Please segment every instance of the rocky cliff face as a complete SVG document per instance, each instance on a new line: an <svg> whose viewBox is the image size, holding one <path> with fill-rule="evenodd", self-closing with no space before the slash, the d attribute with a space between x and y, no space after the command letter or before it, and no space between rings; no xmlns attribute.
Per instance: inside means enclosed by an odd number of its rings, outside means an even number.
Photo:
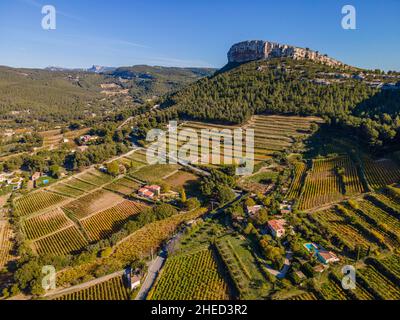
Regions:
<svg viewBox="0 0 400 320"><path fill-rule="evenodd" d="M346 66L341 62L331 58L326 55L321 55L318 51L314 51L307 49L260 40L254 40L252 41L247 41L238 43L232 46L228 53L228 61L231 62L241 63L256 60L281 57L288 57L296 60L307 59L322 63L331 66Z"/></svg>

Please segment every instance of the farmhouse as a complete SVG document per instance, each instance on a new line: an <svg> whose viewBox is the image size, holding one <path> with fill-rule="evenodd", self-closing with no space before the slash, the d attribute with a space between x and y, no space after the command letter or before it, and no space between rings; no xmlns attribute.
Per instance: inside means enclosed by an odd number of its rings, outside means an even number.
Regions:
<svg viewBox="0 0 400 320"><path fill-rule="evenodd" d="M281 237L285 234L285 230L284 226L286 225L286 221L284 219L281 219L277 220L272 220L268 221L268 226L272 234L275 238L279 238Z"/></svg>
<svg viewBox="0 0 400 320"><path fill-rule="evenodd" d="M153 199L155 196L159 196L161 193L161 187L157 185L153 185L149 186L145 186L139 189L138 191L138 195L149 199Z"/></svg>
<svg viewBox="0 0 400 320"><path fill-rule="evenodd" d="M262 205L256 205L252 206L247 206L247 212L249 216L253 216L257 214L263 207Z"/></svg>
<svg viewBox="0 0 400 320"><path fill-rule="evenodd" d="M329 251L318 251L317 256L320 261L325 264L333 263L336 262L340 261L339 259L333 252Z"/></svg>
<svg viewBox="0 0 400 320"><path fill-rule="evenodd" d="M36 172L32 174L31 179L33 181L35 181L41 177L41 172Z"/></svg>
<svg viewBox="0 0 400 320"><path fill-rule="evenodd" d="M292 211L292 205L285 201L281 204L280 205L280 210L281 214L290 214Z"/></svg>

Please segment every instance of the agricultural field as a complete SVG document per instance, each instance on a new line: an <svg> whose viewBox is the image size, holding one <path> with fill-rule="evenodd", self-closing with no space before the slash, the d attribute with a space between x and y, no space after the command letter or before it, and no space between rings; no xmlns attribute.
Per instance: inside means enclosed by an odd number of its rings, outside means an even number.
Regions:
<svg viewBox="0 0 400 320"><path fill-rule="evenodd" d="M87 171L75 177L79 180L99 187L100 187L108 183L113 179L111 175L106 174L94 169L93 170Z"/></svg>
<svg viewBox="0 0 400 320"><path fill-rule="evenodd" d="M110 207L114 205L123 201L122 197L112 192L100 189L73 201L64 206L65 211L73 217L79 220L92 214Z"/></svg>
<svg viewBox="0 0 400 320"><path fill-rule="evenodd" d="M13 245L12 239L13 237L13 233L11 228L7 221L0 221L0 271L5 267L7 263L13 259L13 257L11 253Z"/></svg>
<svg viewBox="0 0 400 320"><path fill-rule="evenodd" d="M386 300L400 300L400 288L394 283L387 278L372 266L368 265L367 267L363 268L358 271L358 277L360 277L363 283L363 286L377 293L381 297Z"/></svg>
<svg viewBox="0 0 400 320"><path fill-rule="evenodd" d="M399 279L400 279L400 256L398 255L393 254L383 259L380 259L379 262L380 264L390 271L393 275Z"/></svg>
<svg viewBox="0 0 400 320"><path fill-rule="evenodd" d="M400 181L400 167L390 159L385 159L375 160L375 161L365 155L362 159L366 178L371 187L375 189L379 189L383 187Z"/></svg>
<svg viewBox="0 0 400 320"><path fill-rule="evenodd" d="M375 221L381 229L390 231L397 235L400 240L400 220L384 210L376 206L368 200L363 200L358 203L360 210Z"/></svg>
<svg viewBox="0 0 400 320"><path fill-rule="evenodd" d="M340 215L333 210L326 210L310 214L309 213L309 217L319 222L325 227L333 234L338 235L341 239L350 249L354 250L357 245L361 246L367 249L375 243L372 239L368 239L366 235L361 231L354 226L349 223Z"/></svg>
<svg viewBox="0 0 400 320"><path fill-rule="evenodd" d="M343 199L345 195L352 196L364 192L364 189L360 180L355 166L348 156L343 157L337 157L326 159L319 159L313 160L312 168L308 173L306 177L303 192L300 198L300 202L299 209L304 210L309 209L333 202L339 201Z"/></svg>
<svg viewBox="0 0 400 320"><path fill-rule="evenodd" d="M75 226L72 226L67 228L43 238L33 242L36 252L40 255L48 254L49 253L57 255L63 255L77 253L81 251L87 244L87 241Z"/></svg>
<svg viewBox="0 0 400 320"><path fill-rule="evenodd" d="M124 177L119 179L105 186L104 189L125 195L127 195L131 194L136 191L140 188L140 184L131 178L127 176Z"/></svg>
<svg viewBox="0 0 400 320"><path fill-rule="evenodd" d="M137 171L134 172L130 175L134 178L148 183L163 179L165 177L174 173L181 168L179 165L171 164L157 164L153 165L149 165L142 168Z"/></svg>
<svg viewBox="0 0 400 320"><path fill-rule="evenodd" d="M23 230L28 240L32 240L37 239L72 225L72 221L67 218L63 211L59 208L40 214L29 218L23 221Z"/></svg>
<svg viewBox="0 0 400 320"><path fill-rule="evenodd" d="M157 250L163 242L171 237L176 230L176 228L184 222L200 217L207 211L204 207L187 213L178 214L163 220L156 221L146 225L133 233L118 244L115 248L113 253L107 260L99 259L90 263L66 269L59 274L57 278L58 285L62 286L72 282L88 274L94 274L96 269L100 266L109 266L120 265L121 268L136 259L141 259L148 256L153 251Z"/></svg>
<svg viewBox="0 0 400 320"><path fill-rule="evenodd" d="M256 163L270 159L275 151L282 151L290 149L294 146L299 147L295 140L300 141L311 133L311 123L322 123L321 118L311 117L269 116L258 115L253 117L245 124L241 127L190 121L185 122L179 126L179 131L184 129L196 132L198 137L204 137L209 156L203 152L199 146L197 150L202 157L202 161L218 165L225 164L239 163L242 157L246 158L246 147L245 139L247 135L243 131L243 147L241 148L237 145L223 147L224 140L229 141L231 138L231 132L222 130L245 129L254 129L254 159ZM184 144L195 149L196 145L183 141L178 141L167 134L167 152L169 149L169 142L173 142L179 148ZM212 140L216 143L221 142L219 150L219 156L211 156L212 152L216 153L218 147L210 141ZM199 164L200 158L193 162ZM212 132L213 128L219 132ZM206 129L206 133L201 131Z"/></svg>
<svg viewBox="0 0 400 320"><path fill-rule="evenodd" d="M59 205L66 200L68 200L68 198L57 194L41 190L36 192L30 193L15 200L15 212L17 216L24 216L38 212L47 208L57 205Z"/></svg>
<svg viewBox="0 0 400 320"><path fill-rule="evenodd" d="M318 298L315 294L311 292L307 292L302 294L293 296L288 299L289 300L306 301L314 300L318 300Z"/></svg>
<svg viewBox="0 0 400 320"><path fill-rule="evenodd" d="M75 292L56 297L54 300L129 300L129 293L128 289L124 285L122 277L118 276L108 280Z"/></svg>
<svg viewBox="0 0 400 320"><path fill-rule="evenodd" d="M239 235L235 237L230 235L226 235L216 241L216 247L220 257L224 263L229 274L234 283L236 288L239 293L240 299L248 300L257 299L261 299L267 295L270 289L270 284L263 275L258 267L258 263L255 250L245 238Z"/></svg>
<svg viewBox="0 0 400 320"><path fill-rule="evenodd" d="M149 294L149 300L225 300L229 298L228 287L225 281L218 271L217 263L213 255L213 251L209 248L205 248L193 253L182 254L168 258L166 264L163 269L155 286Z"/></svg>
<svg viewBox="0 0 400 320"><path fill-rule="evenodd" d="M323 283L319 289L319 291L325 300L349 300L350 298L340 285L331 279L329 279L324 283Z"/></svg>
<svg viewBox="0 0 400 320"><path fill-rule="evenodd" d="M115 206L103 211L97 213L81 220L80 221L88 236L90 241L95 241L109 237L113 233L117 232L128 220L131 217L139 213L147 207L140 203L127 200L124 201Z"/></svg>
<svg viewBox="0 0 400 320"><path fill-rule="evenodd" d="M165 180L166 183L171 186L172 190L178 192L183 188L190 191L197 182L199 178L195 175L189 172L184 171L180 170L167 178Z"/></svg>
<svg viewBox="0 0 400 320"><path fill-rule="evenodd" d="M82 189L79 189L68 184L68 180L66 183L61 182L56 184L53 186L52 186L50 190L54 193L60 194L60 195L74 198L82 196L86 192Z"/></svg>
<svg viewBox="0 0 400 320"><path fill-rule="evenodd" d="M287 194L286 199L291 200L298 199L301 193L303 178L307 168L306 164L302 162L295 162L294 165L294 169L292 182Z"/></svg>

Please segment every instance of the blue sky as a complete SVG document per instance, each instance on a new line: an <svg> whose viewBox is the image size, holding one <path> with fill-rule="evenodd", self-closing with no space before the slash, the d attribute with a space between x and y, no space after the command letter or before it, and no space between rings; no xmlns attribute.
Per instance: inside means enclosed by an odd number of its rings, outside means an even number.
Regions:
<svg viewBox="0 0 400 320"><path fill-rule="evenodd" d="M122 66L140 64L175 66L201 66L222 67L227 61L226 54L232 44L243 40L261 39L311 48L356 66L389 70L400 70L400 0L289 0L283 1L267 0L83 0L0 0L0 64L19 67L45 67L50 65L68 67L88 67L94 64L110 66ZM57 29L48 31L41 28L41 7L47 4L54 5L57 11ZM357 30L345 30L341 28L341 7L351 3L357 10Z"/></svg>

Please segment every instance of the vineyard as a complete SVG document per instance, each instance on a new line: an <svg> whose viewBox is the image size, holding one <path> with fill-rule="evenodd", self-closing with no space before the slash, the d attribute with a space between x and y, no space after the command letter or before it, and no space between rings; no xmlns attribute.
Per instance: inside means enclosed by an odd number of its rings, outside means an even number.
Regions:
<svg viewBox="0 0 400 320"><path fill-rule="evenodd" d="M0 271L5 267L8 262L13 258L11 254L12 246L13 246L12 241L13 234L12 230L9 225L8 222L4 221L0 221Z"/></svg>
<svg viewBox="0 0 400 320"><path fill-rule="evenodd" d="M304 190L300 198L300 202L299 209L302 210L313 208L331 202L341 200L343 197L343 190L339 179L334 170L337 165L337 159L325 159L323 160L314 160L311 171L308 174L305 180Z"/></svg>
<svg viewBox="0 0 400 320"><path fill-rule="evenodd" d="M318 300L317 296L313 293L311 292L307 292L302 294L290 297L288 300L306 301L313 300Z"/></svg>
<svg viewBox="0 0 400 320"><path fill-rule="evenodd" d="M81 219L101 210L112 206L123 201L122 197L114 193L101 189L100 189L71 202L64 206L63 208L76 219Z"/></svg>
<svg viewBox="0 0 400 320"><path fill-rule="evenodd" d="M83 247L87 246L87 242L83 236L75 226L72 226L55 233L48 236L35 241L34 244L36 250L39 255L44 255L50 253L57 255L61 255L77 253L81 251Z"/></svg>
<svg viewBox="0 0 400 320"><path fill-rule="evenodd" d="M191 212L175 215L166 219L154 222L146 225L132 234L116 245L114 252L107 260L98 260L79 266L67 269L59 274L57 280L59 285L64 285L70 283L79 278L85 275L95 272L96 268L100 266L113 266L117 265L121 267L132 262L133 260L145 257L149 255L151 250L155 251L165 240L172 236L178 226L183 222L198 218L206 212L206 209L202 208Z"/></svg>
<svg viewBox="0 0 400 320"><path fill-rule="evenodd" d="M319 290L319 291L325 300L348 300L349 298L346 293L336 282L329 279L327 282L322 284Z"/></svg>
<svg viewBox="0 0 400 320"><path fill-rule="evenodd" d="M374 189L378 189L383 187L400 181L400 169L392 160L388 159L383 159L374 161L365 155L362 159L363 161L365 174L367 179L369 183Z"/></svg>
<svg viewBox="0 0 400 320"><path fill-rule="evenodd" d="M393 275L399 279L400 279L400 256L394 254L390 256L383 259L379 260L379 263L389 270Z"/></svg>
<svg viewBox="0 0 400 320"><path fill-rule="evenodd" d="M108 183L112 180L112 176L109 175L93 169L85 172L84 173L77 176L75 177L79 180L94 185L98 187L102 186Z"/></svg>
<svg viewBox="0 0 400 320"><path fill-rule="evenodd" d="M122 277L114 277L114 278L75 292L66 294L55 298L54 300L129 300L129 294L128 290L124 285Z"/></svg>
<svg viewBox="0 0 400 320"><path fill-rule="evenodd" d="M38 212L42 210L59 204L68 199L68 198L64 197L60 195L45 191L37 191L39 192L34 192L21 197L15 200L15 211L17 216L23 216Z"/></svg>
<svg viewBox="0 0 400 320"><path fill-rule="evenodd" d="M25 234L29 240L37 239L57 231L58 230L72 225L72 221L69 220L61 209L57 208L58 209L51 210L45 213L26 219L23 223L23 229Z"/></svg>
<svg viewBox="0 0 400 320"><path fill-rule="evenodd" d="M124 177L104 187L107 191L108 190L124 195L128 195L136 191L140 186L140 184L132 179L128 177Z"/></svg>
<svg viewBox="0 0 400 320"><path fill-rule="evenodd" d="M358 271L358 277L360 277L363 283L363 286L375 292L384 299L389 300L400 300L400 290L398 286L383 275L372 266L368 265L367 267L362 269Z"/></svg>
<svg viewBox="0 0 400 320"><path fill-rule="evenodd" d="M131 174L132 177L141 181L144 181L150 183L155 181L160 180L169 175L180 169L180 165L166 164L157 164L153 165L150 165L146 166Z"/></svg>
<svg viewBox="0 0 400 320"><path fill-rule="evenodd" d="M301 193L302 185L302 180L307 168L306 164L302 162L296 162L294 165L294 173L293 171L294 176L289 190L287 194L286 198L290 200L298 199Z"/></svg>
<svg viewBox="0 0 400 320"><path fill-rule="evenodd" d="M327 211L322 211L312 214L312 218L319 222L330 231L330 233L338 235L342 241L346 243L346 244L350 249L354 250L356 245L359 245L365 248L369 248L373 243L370 239L367 239L366 235L352 225L346 222L344 218L332 210L325 210Z"/></svg>
<svg viewBox="0 0 400 320"><path fill-rule="evenodd" d="M104 211L102 211L83 219L80 221L88 236L90 241L95 241L109 237L113 233L117 232L122 226L122 225L126 223L129 218L137 214L145 209L145 206L139 203L126 200Z"/></svg>
<svg viewBox="0 0 400 320"><path fill-rule="evenodd" d="M206 248L193 253L171 257L167 260L166 264L155 286L149 296L149 300L224 300L229 298L227 285L221 276L218 271L217 264L210 249Z"/></svg>

